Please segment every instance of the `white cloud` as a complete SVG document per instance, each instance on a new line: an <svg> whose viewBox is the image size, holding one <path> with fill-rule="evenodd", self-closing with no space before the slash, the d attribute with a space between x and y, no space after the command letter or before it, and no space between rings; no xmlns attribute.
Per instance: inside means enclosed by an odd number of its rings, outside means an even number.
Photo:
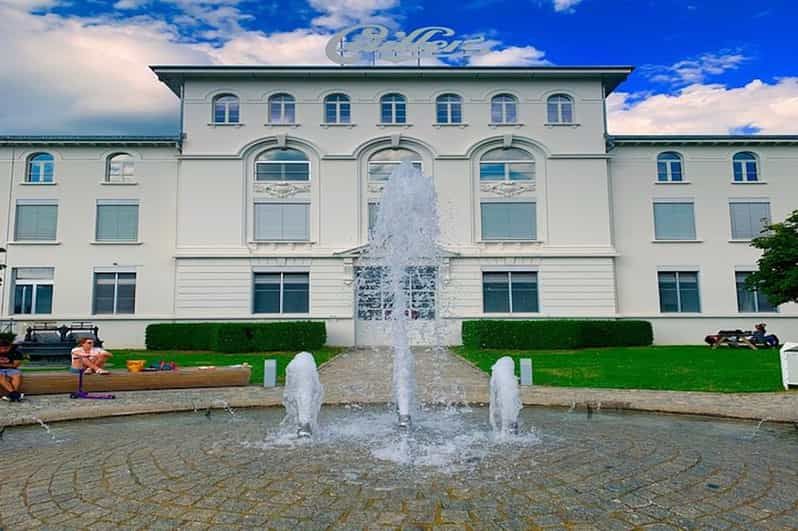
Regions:
<svg viewBox="0 0 798 531"><path fill-rule="evenodd" d="M399 0L309 0L310 6L323 14L312 21L315 26L332 29L339 29L355 23L391 23L390 19L385 16L384 12L399 5Z"/></svg>
<svg viewBox="0 0 798 531"><path fill-rule="evenodd" d="M798 77L780 78L772 83L755 80L742 87L732 88L717 84L696 84L688 86L673 95L665 94L645 95L617 92L610 95L607 102L609 129L613 134L682 134L691 133L726 134L744 129L753 128L764 134L795 133L798 120Z"/></svg>
<svg viewBox="0 0 798 531"><path fill-rule="evenodd" d="M651 81L678 85L685 85L704 82L708 77L722 74L727 71L736 69L749 58L739 51L724 50L716 53L706 53L694 58L683 60L668 66L660 65L646 65L641 70Z"/></svg>
<svg viewBox="0 0 798 531"><path fill-rule="evenodd" d="M573 12L575 7L583 1L581 0L554 0L553 4L555 12L562 12L569 13Z"/></svg>
<svg viewBox="0 0 798 531"><path fill-rule="evenodd" d="M532 46L516 47L518 46L511 46L506 48L492 51L484 55L472 57L468 64L475 66L520 66L546 64L549 62L544 59L546 53Z"/></svg>

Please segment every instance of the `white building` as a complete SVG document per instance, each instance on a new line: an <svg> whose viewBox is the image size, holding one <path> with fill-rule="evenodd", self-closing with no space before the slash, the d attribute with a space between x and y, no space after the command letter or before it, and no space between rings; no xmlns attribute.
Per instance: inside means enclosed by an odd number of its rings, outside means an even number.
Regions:
<svg viewBox="0 0 798 531"><path fill-rule="evenodd" d="M450 343L458 343L461 320L481 318L632 318L652 321L657 343L696 343L720 328L751 328L754 322L766 321L771 331L785 335L798 324L798 308L790 304L772 309L764 298L741 290L738 282L755 267L759 253L747 244L767 219L782 220L798 205L798 136L608 136L604 100L632 71L626 67L445 68L435 67L226 67L160 66L152 69L181 101L181 138L103 137L0 137L0 242L7 249L0 318L20 323L92 321L112 346L143 346L146 324L172 321L314 319L327 322L329 343L343 345L379 343L384 340L366 317L381 313L358 307L353 277L386 176L395 162L410 155L434 179L439 198L446 259L437 296L449 299L444 315Z"/></svg>

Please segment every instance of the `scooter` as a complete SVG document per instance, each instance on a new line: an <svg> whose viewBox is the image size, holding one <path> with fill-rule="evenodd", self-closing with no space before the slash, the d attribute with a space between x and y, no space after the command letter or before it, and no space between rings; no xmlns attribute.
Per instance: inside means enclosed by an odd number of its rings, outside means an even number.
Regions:
<svg viewBox="0 0 798 531"><path fill-rule="evenodd" d="M78 382L78 387L77 392L70 393L70 399L98 399L102 400L107 399L114 399L116 398L114 394L104 394L90 393L83 390L83 378L85 370L81 369L79 373Z"/></svg>

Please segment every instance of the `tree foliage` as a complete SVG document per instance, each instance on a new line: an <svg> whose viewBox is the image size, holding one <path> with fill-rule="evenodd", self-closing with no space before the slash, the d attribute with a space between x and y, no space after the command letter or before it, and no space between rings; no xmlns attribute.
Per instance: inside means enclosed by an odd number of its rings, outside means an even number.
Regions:
<svg viewBox="0 0 798 531"><path fill-rule="evenodd" d="M750 275L746 282L747 288L758 290L765 294L770 302L777 305L787 302L798 302L798 210L796 210L783 222L770 225L766 233L752 241L752 246L764 251L758 262L758 270Z"/></svg>

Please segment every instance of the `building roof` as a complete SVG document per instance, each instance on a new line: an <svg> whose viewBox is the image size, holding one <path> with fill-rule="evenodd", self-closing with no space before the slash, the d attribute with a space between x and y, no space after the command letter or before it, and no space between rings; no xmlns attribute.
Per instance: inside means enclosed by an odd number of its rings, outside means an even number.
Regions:
<svg viewBox="0 0 798 531"><path fill-rule="evenodd" d="M178 135L170 136L146 136L124 135L1 135L0 140L0 146L55 146L78 145L103 146L139 146L174 147L179 145L179 139Z"/></svg>
<svg viewBox="0 0 798 531"><path fill-rule="evenodd" d="M635 146L658 145L662 146L707 145L798 145L798 135L608 135L608 142L610 147L619 146Z"/></svg>
<svg viewBox="0 0 798 531"><path fill-rule="evenodd" d="M458 67L424 66L250 66L242 65L210 66L188 65L152 65L151 69L176 95L180 96L180 88L187 78L199 79L203 78L214 79L236 77L283 79L290 78L323 78L327 79L354 78L455 78L522 79L600 79L604 84L609 95L635 69L631 66L572 66L568 67L554 66L519 67L503 66Z"/></svg>

